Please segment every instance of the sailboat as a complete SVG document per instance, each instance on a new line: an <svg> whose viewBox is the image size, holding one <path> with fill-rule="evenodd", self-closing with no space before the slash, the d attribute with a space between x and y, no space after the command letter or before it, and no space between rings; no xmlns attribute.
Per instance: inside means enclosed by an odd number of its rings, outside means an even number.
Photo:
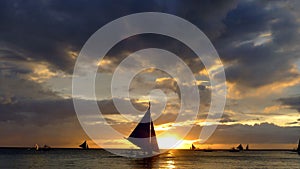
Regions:
<svg viewBox="0 0 300 169"><path fill-rule="evenodd" d="M243 147L241 143L240 145L235 148L234 146L233 148L228 151L230 152L238 152L243 151Z"/></svg>
<svg viewBox="0 0 300 169"><path fill-rule="evenodd" d="M239 150L234 147L233 147L228 151L231 152L240 152L240 150Z"/></svg>
<svg viewBox="0 0 300 169"><path fill-rule="evenodd" d="M38 144L35 144L34 148L37 152L39 149L39 148Z"/></svg>
<svg viewBox="0 0 300 169"><path fill-rule="evenodd" d="M249 146L248 143L245 149L245 151L249 151Z"/></svg>
<svg viewBox="0 0 300 169"><path fill-rule="evenodd" d="M144 155L140 155L141 157L158 155L160 151L157 142L156 135L153 122L151 116L150 109L151 105L149 101L149 106L147 111L144 116L133 131L132 132L128 138L125 138L129 141L140 148L143 151ZM139 156L138 153L137 156Z"/></svg>
<svg viewBox="0 0 300 169"><path fill-rule="evenodd" d="M30 149L33 149L37 151L48 151L52 148L51 147L45 144L43 147L41 147L37 144L34 144L36 145L32 148Z"/></svg>
<svg viewBox="0 0 300 169"><path fill-rule="evenodd" d="M192 143L191 149L190 147L191 150L195 150L196 148Z"/></svg>
<svg viewBox="0 0 300 169"><path fill-rule="evenodd" d="M88 145L86 141L85 141L80 145L78 146L81 147L83 149L89 149Z"/></svg>
<svg viewBox="0 0 300 169"><path fill-rule="evenodd" d="M52 148L51 147L45 144L43 147L39 148L39 150L48 151Z"/></svg>
<svg viewBox="0 0 300 169"><path fill-rule="evenodd" d="M244 150L242 144L241 144L236 148L240 151L243 151Z"/></svg>

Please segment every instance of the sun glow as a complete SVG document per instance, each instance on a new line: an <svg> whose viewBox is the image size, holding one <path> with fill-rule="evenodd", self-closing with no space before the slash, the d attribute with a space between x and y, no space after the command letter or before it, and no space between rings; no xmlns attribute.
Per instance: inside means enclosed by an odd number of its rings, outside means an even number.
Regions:
<svg viewBox="0 0 300 169"><path fill-rule="evenodd" d="M181 138L176 135L172 134L165 134L158 136L157 141L160 148L161 149L167 149L180 148L182 143L182 142Z"/></svg>

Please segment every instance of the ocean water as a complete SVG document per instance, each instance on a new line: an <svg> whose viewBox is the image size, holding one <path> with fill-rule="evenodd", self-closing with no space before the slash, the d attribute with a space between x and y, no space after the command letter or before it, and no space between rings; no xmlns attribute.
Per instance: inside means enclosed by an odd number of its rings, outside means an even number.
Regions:
<svg viewBox="0 0 300 169"><path fill-rule="evenodd" d="M141 159L127 158L114 155L104 150L90 150L68 149L53 149L49 151L38 151L23 149L0 149L0 168L6 169L13 168L19 168L23 169L30 168L34 169L39 168L47 169L48 168L68 168L72 169L81 168L79 169L88 168L101 168L106 169L119 168L123 169L158 168L182 168L187 169L191 168L216 169L263 169L267 168L274 169L300 169L300 155L294 152L286 151L259 151L237 152L216 151L214 152L192 151L188 150L171 150L167 153L161 155L157 157L145 159Z"/></svg>

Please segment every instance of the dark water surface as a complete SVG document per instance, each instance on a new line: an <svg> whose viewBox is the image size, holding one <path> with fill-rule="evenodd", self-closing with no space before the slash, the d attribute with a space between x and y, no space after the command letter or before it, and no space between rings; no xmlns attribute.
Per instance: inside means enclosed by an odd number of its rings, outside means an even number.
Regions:
<svg viewBox="0 0 300 169"><path fill-rule="evenodd" d="M23 149L0 149L0 168L45 168L71 168L69 169L78 168L82 169L85 168L102 168L106 169L117 168L125 169L144 168L182 168L186 169L191 168L198 168L217 169L221 168L230 169L247 168L252 169L274 168L283 169L300 169L300 157L297 153L286 151L259 151L237 152L229 152L223 151L207 152L183 150L172 150L165 154L149 159L139 159L127 158L114 155L104 150L89 150L67 149L53 149L49 151L38 151Z"/></svg>

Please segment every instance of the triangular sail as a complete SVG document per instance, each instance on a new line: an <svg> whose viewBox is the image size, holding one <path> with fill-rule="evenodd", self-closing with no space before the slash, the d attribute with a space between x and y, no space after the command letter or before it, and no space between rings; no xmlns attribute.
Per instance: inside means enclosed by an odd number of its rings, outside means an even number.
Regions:
<svg viewBox="0 0 300 169"><path fill-rule="evenodd" d="M83 149L89 149L88 145L85 140L81 145L78 146L81 147Z"/></svg>
<svg viewBox="0 0 300 169"><path fill-rule="evenodd" d="M191 149L194 150L197 148L192 144Z"/></svg>
<svg viewBox="0 0 300 169"><path fill-rule="evenodd" d="M243 147L241 143L237 148L239 150L243 150Z"/></svg>
<svg viewBox="0 0 300 169"><path fill-rule="evenodd" d="M133 131L129 137L138 138L149 138L150 136L150 123L151 119L150 114L150 110L148 109L146 113L142 119Z"/></svg>
<svg viewBox="0 0 300 169"><path fill-rule="evenodd" d="M153 123L150 112L150 103L147 111L142 119L130 135L127 139L132 143L141 148L141 149L150 153L152 153L152 151L159 152L159 148L157 142L155 131Z"/></svg>

